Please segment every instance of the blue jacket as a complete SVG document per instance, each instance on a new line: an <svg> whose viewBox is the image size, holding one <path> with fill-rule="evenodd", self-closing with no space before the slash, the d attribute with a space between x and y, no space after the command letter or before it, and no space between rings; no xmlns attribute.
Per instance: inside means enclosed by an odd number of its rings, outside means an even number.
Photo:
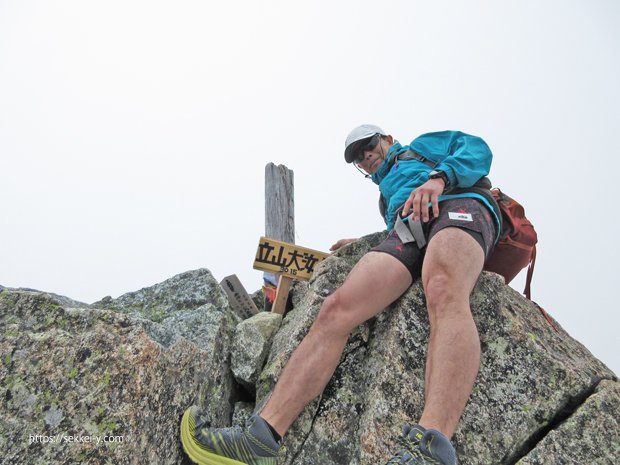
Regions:
<svg viewBox="0 0 620 465"><path fill-rule="evenodd" d="M378 184L386 204L385 221L388 229L392 231L397 213L413 190L428 181L428 175L432 168L419 160L398 160L398 156L410 149L425 157L436 164L434 169L445 172L450 182L450 188L470 188L482 177L488 175L492 160L492 153L489 147L481 138L456 131L443 131L424 134L416 138L406 147L397 142L391 147L383 163L372 176L373 183ZM440 195L439 201L460 197L472 197L481 200L491 211L498 225L499 221L493 208L483 196L473 192L453 195Z"/></svg>

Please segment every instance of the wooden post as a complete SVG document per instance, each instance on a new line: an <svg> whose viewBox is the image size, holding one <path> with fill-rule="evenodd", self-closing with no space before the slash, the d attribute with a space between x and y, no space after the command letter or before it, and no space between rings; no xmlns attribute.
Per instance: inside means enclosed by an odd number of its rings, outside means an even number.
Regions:
<svg viewBox="0 0 620 465"><path fill-rule="evenodd" d="M280 276L278 282L277 288L276 295L272 308L272 313L277 313L283 315L286 309L286 305L288 298L288 296L293 279L287 276Z"/></svg>
<svg viewBox="0 0 620 465"><path fill-rule="evenodd" d="M265 236L274 239L294 244L295 240L294 219L294 173L285 166L268 163L265 169ZM275 300L272 307L272 312L282 314L284 313L292 278L280 275Z"/></svg>
<svg viewBox="0 0 620 465"><path fill-rule="evenodd" d="M265 236L274 239L293 244L295 243L294 216L294 176L293 171L282 165L277 166L272 163L268 163L265 169Z"/></svg>

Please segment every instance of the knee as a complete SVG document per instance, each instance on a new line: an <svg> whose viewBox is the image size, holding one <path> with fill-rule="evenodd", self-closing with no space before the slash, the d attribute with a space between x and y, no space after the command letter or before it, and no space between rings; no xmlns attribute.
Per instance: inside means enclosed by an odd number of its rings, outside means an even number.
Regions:
<svg viewBox="0 0 620 465"><path fill-rule="evenodd" d="M452 312L460 310L460 306L454 304L458 302L460 297L458 294L457 287L448 274L444 272L438 272L431 275L425 284L425 293L428 312L432 322L438 317L446 316Z"/></svg>
<svg viewBox="0 0 620 465"><path fill-rule="evenodd" d="M338 290L326 298L321 307L314 323L314 329L326 332L346 333L348 334L352 328L349 328L347 322L347 311L345 303Z"/></svg>

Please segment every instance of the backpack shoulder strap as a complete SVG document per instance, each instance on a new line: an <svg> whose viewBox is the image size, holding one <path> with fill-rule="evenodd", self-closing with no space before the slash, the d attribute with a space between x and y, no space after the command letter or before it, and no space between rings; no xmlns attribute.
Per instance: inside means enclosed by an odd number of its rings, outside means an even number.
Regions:
<svg viewBox="0 0 620 465"><path fill-rule="evenodd" d="M397 156L397 160L402 161L416 160L421 162L432 168L433 168L438 164L411 149L409 149L402 153Z"/></svg>
<svg viewBox="0 0 620 465"><path fill-rule="evenodd" d="M385 216L386 210L387 208L385 198L384 198L382 193L380 191L379 196L379 202L378 200L379 210L382 218L386 217Z"/></svg>
<svg viewBox="0 0 620 465"><path fill-rule="evenodd" d="M528 300L531 300L531 283L533 275L536 258L536 247L534 244L531 255L531 260L528 266L525 285L524 294Z"/></svg>

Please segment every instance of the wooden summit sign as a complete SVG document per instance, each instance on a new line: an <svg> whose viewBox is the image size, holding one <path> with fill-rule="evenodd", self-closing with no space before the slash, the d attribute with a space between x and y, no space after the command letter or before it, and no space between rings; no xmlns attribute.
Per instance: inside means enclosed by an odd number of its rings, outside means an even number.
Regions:
<svg viewBox="0 0 620 465"><path fill-rule="evenodd" d="M280 275L302 280L309 280L316 266L322 261L329 256L329 254L288 243L264 237L261 237L259 243L253 267L255 269L269 272Z"/></svg>

